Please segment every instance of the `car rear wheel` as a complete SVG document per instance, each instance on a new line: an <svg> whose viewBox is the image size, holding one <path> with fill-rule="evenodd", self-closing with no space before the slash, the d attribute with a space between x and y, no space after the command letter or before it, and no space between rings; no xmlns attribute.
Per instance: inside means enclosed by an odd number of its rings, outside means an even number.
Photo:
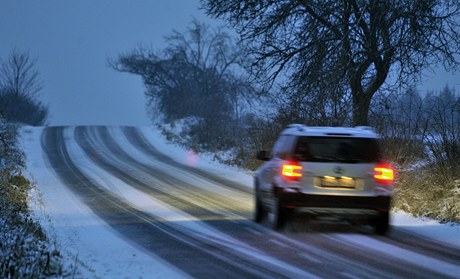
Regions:
<svg viewBox="0 0 460 279"><path fill-rule="evenodd" d="M383 235L387 233L389 229L389 212L384 212L380 214L380 215L375 221L374 228L375 226L375 233L381 235Z"/></svg>
<svg viewBox="0 0 460 279"><path fill-rule="evenodd" d="M287 221L288 213L288 209L285 207L280 203L280 199L277 197L274 198L273 211L272 209L273 215L273 228L276 230L280 230L284 229L285 226Z"/></svg>
<svg viewBox="0 0 460 279"><path fill-rule="evenodd" d="M254 205L255 203L254 213L254 221L257 223L261 223L267 216L267 212L263 206L262 204L261 197L257 183L256 183L255 188L255 192L254 196L255 198Z"/></svg>

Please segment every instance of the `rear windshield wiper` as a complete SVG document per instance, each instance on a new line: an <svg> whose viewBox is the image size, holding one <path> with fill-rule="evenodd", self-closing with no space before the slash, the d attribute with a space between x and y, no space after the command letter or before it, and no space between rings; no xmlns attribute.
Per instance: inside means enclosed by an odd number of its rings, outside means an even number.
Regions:
<svg viewBox="0 0 460 279"><path fill-rule="evenodd" d="M339 157L340 156L334 157L329 157L317 156L313 156L313 159L320 161L327 162L340 162L351 163L366 162L366 160L361 159L357 158L353 158Z"/></svg>
<svg viewBox="0 0 460 279"><path fill-rule="evenodd" d="M338 158L332 157L315 156L314 157L313 155L313 159L315 159L321 161L337 161Z"/></svg>

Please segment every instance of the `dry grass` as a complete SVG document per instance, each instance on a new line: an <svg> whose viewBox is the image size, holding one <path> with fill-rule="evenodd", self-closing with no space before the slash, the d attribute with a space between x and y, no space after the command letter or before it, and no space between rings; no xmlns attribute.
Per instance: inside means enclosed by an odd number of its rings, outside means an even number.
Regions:
<svg viewBox="0 0 460 279"><path fill-rule="evenodd" d="M30 215L27 204L27 194L30 188L30 184L28 180L21 176L13 176L5 181L5 177L0 183L0 256L0 278L33 278L62 277L64 274L61 263L62 259L56 245L50 242L44 233L39 223L33 220Z"/></svg>
<svg viewBox="0 0 460 279"><path fill-rule="evenodd" d="M396 191L393 208L403 210L416 216L423 216L433 218L445 222L460 222L460 165L453 163L451 164L432 164L408 170L401 172L398 181L395 186Z"/></svg>

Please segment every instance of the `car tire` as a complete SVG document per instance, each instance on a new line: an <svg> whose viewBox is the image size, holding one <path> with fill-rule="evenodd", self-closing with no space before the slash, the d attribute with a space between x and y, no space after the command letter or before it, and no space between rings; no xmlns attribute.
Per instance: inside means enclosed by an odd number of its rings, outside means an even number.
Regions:
<svg viewBox="0 0 460 279"><path fill-rule="evenodd" d="M380 214L380 215L375 221L374 228L375 226L375 233L379 235L383 235L387 233L390 227L389 224L389 212L384 212Z"/></svg>
<svg viewBox="0 0 460 279"><path fill-rule="evenodd" d="M288 211L286 207L285 207L280 203L280 199L278 197L274 197L273 210L272 209L273 217L273 229L277 230L278 231L283 230L286 224L288 215Z"/></svg>
<svg viewBox="0 0 460 279"><path fill-rule="evenodd" d="M261 223L267 216L267 212L263 206L262 204L261 197L257 184L256 183L254 198L255 196L255 200L254 202L255 206L254 213L254 221L257 223Z"/></svg>

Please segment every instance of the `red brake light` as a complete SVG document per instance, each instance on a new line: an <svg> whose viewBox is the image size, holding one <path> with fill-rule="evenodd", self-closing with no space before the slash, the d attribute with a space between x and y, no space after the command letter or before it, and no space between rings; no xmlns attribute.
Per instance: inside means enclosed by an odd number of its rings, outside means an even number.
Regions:
<svg viewBox="0 0 460 279"><path fill-rule="evenodd" d="M301 179L302 175L302 166L295 162L288 162L282 165L282 175L285 179L293 181L298 181Z"/></svg>
<svg viewBox="0 0 460 279"><path fill-rule="evenodd" d="M374 178L378 183L383 184L389 184L393 183L394 179L394 169L390 166L386 164L378 164L374 169Z"/></svg>

